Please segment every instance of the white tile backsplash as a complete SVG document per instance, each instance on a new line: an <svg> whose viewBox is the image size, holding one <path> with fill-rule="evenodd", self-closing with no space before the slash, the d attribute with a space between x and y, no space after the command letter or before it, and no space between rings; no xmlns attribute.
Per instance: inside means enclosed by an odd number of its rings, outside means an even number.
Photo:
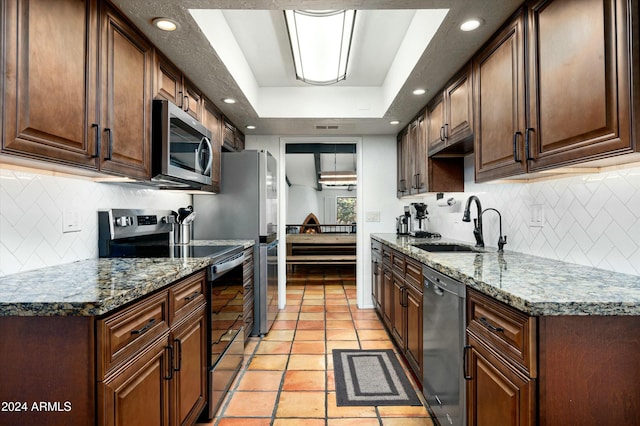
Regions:
<svg viewBox="0 0 640 426"><path fill-rule="evenodd" d="M599 173L550 179L531 183L495 183L475 184L473 176L473 155L465 159L465 193L444 194L456 198L457 204L451 208L436 206L435 194L426 195L423 200L428 204L429 218L428 230L440 232L444 236L468 242L475 243L472 232L473 224L461 222L464 206L468 197L474 193L481 199L483 209L493 207L501 211L503 222L503 233L509 237L506 249L640 276L640 167L628 167ZM496 247L498 235L498 215L488 212L483 215L484 239L487 246ZM543 227L531 227L531 216L532 206L542 206L544 219ZM475 209L472 205L472 218L476 217Z"/></svg>
<svg viewBox="0 0 640 426"><path fill-rule="evenodd" d="M79 179L0 168L0 276L85 259L97 257L97 210L112 208L152 208L176 210L191 203L191 198L189 194L158 190L125 184L97 183L90 180ZM63 213L68 210L79 213L81 231L63 233Z"/></svg>

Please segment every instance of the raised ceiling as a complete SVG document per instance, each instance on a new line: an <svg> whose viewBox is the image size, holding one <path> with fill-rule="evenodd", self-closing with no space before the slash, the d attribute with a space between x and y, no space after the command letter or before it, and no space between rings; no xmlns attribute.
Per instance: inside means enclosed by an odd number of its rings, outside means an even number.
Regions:
<svg viewBox="0 0 640 426"><path fill-rule="evenodd" d="M390 0L319 1L315 0L183 0L179 2L172 0L111 0L131 21L215 103L245 134L318 136L394 134L418 113L425 104L515 10L521 2L517 0ZM286 9L354 9L361 10L347 80L334 86L320 87L309 86L295 80L282 11ZM179 22L179 29L171 33L162 32L150 24L155 17L168 17ZM469 17L479 17L485 22L477 31L466 33L459 30L459 25ZM438 13L445 16L429 43L427 23ZM229 106L220 100L226 97L236 98L237 103ZM426 94L419 96L411 94L416 87L426 89ZM400 126L389 125L389 120L400 120ZM245 125L256 125L256 130L246 130Z"/></svg>

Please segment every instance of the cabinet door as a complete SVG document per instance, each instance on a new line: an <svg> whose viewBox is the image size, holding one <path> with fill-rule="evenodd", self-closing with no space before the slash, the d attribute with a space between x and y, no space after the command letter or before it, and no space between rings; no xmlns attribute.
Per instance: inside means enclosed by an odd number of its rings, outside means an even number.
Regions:
<svg viewBox="0 0 640 426"><path fill-rule="evenodd" d="M524 156L525 103L524 66L524 12L522 8L515 17L479 53L473 62L474 71L475 129L475 167L476 181L484 181L518 174L526 172L526 162Z"/></svg>
<svg viewBox="0 0 640 426"><path fill-rule="evenodd" d="M428 118L427 131L427 144L429 153L432 154L442 149L445 145L444 112L444 98L441 93L427 105L427 114Z"/></svg>
<svg viewBox="0 0 640 426"><path fill-rule="evenodd" d="M397 143L397 191L398 197L409 195L411 191L412 183L410 172L409 161L411 157L410 148L410 128L408 127L398 136Z"/></svg>
<svg viewBox="0 0 640 426"><path fill-rule="evenodd" d="M392 278L392 297L393 297L391 321L392 329L392 334L399 347L403 349L406 347L405 337L406 331L406 314L405 301L406 297L405 295L406 289L403 278L393 273Z"/></svg>
<svg viewBox="0 0 640 426"><path fill-rule="evenodd" d="M119 371L117 375L103 382L98 382L98 423L107 426L147 426L169 425L169 387L171 371L171 357L167 347L167 335L159 339L125 369Z"/></svg>
<svg viewBox="0 0 640 426"><path fill-rule="evenodd" d="M211 192L219 192L221 183L221 152L222 142L221 119L221 115L213 103L206 99L204 99L203 106L203 123L207 129L211 132L212 136L211 138L213 159L212 162L212 173Z"/></svg>
<svg viewBox="0 0 640 426"><path fill-rule="evenodd" d="M152 48L130 25L123 20L105 2L102 20L102 113L103 135L101 169L130 177L150 179L151 142L150 138L151 134Z"/></svg>
<svg viewBox="0 0 640 426"><path fill-rule="evenodd" d="M409 285L406 288L407 297L406 298L406 315L407 319L406 324L406 357L414 370L417 376L423 378L423 293Z"/></svg>
<svg viewBox="0 0 640 426"><path fill-rule="evenodd" d="M495 355L476 340L472 334L468 333L468 341L470 346L468 372L472 379L467 382L467 425L472 426L529 426L535 424L534 408L535 404L535 382L520 373Z"/></svg>
<svg viewBox="0 0 640 426"><path fill-rule="evenodd" d="M2 103L4 134L2 138L2 151L19 155L92 168L97 168L96 151L96 132L92 126L98 119L96 104L97 80L97 13L95 1L62 0L40 1L19 0L3 2L5 22L2 29L5 35L5 69L2 76L5 93Z"/></svg>
<svg viewBox="0 0 640 426"><path fill-rule="evenodd" d="M630 131L630 105L629 48L627 20L629 2L620 0L584 0L550 1L546 0L535 3L530 13L530 59L529 82L531 89L529 101L530 121L526 135L530 142L529 154L534 158L529 164L530 170L544 169L555 165L573 163L599 157L612 152L624 153L632 150Z"/></svg>
<svg viewBox="0 0 640 426"><path fill-rule="evenodd" d="M426 125L425 114L418 116L415 126L415 138L413 142L413 153L412 157L413 165L414 187L413 193L423 193L428 191L428 164L427 157L426 134Z"/></svg>
<svg viewBox="0 0 640 426"><path fill-rule="evenodd" d="M471 135L473 131L473 100L471 71L470 67L466 67L456 80L448 86L445 92L445 136L447 145L453 144Z"/></svg>
<svg viewBox="0 0 640 426"><path fill-rule="evenodd" d="M171 62L159 55L156 55L155 78L155 87L154 92L157 98L165 99L181 107L183 102L182 95L182 74Z"/></svg>
<svg viewBox="0 0 640 426"><path fill-rule="evenodd" d="M207 328L205 312L205 307L203 304L198 310L173 331L173 345L175 353L174 362L174 378L173 378L176 424L181 425L193 424L204 407L206 399L207 372L206 345L206 332Z"/></svg>
<svg viewBox="0 0 640 426"><path fill-rule="evenodd" d="M383 306L382 313L383 319L388 328L391 329L391 321L394 309L393 305L394 297L393 286L394 288L393 279L393 275L391 270L388 266L383 266L383 300L382 298Z"/></svg>
<svg viewBox="0 0 640 426"><path fill-rule="evenodd" d="M201 92L191 83L185 79L183 89L183 96L184 102L182 106L183 110L189 114L197 120L202 120L202 102L203 100Z"/></svg>

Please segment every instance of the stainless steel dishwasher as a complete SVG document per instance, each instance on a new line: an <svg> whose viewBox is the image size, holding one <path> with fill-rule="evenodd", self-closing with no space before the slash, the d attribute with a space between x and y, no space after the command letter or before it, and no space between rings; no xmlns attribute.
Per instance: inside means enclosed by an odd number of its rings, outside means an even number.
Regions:
<svg viewBox="0 0 640 426"><path fill-rule="evenodd" d="M466 292L463 284L424 265L423 270L424 285L423 308L423 392L433 412L442 426L453 425L466 425L465 409L465 384L463 370L463 356L465 333L465 306Z"/></svg>

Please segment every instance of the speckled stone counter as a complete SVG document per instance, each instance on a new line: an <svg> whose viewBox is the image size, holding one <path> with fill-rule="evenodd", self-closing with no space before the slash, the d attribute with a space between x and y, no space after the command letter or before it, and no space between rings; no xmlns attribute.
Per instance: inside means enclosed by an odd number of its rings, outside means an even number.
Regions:
<svg viewBox="0 0 640 426"><path fill-rule="evenodd" d="M381 242L414 259L479 291L533 316L586 315L640 315L640 276L630 275L508 251L500 256L494 248L480 252L433 253L416 248L411 244L427 242L437 244L460 243L456 241L443 239L437 240L421 239L393 234L372 234L371 238Z"/></svg>
<svg viewBox="0 0 640 426"><path fill-rule="evenodd" d="M91 259L15 274L0 278L0 316L96 316L105 314L206 267L212 263L210 258L111 258L109 259ZM196 240L190 244L195 246L210 245L240 245L246 248L251 247L255 242L244 240Z"/></svg>

